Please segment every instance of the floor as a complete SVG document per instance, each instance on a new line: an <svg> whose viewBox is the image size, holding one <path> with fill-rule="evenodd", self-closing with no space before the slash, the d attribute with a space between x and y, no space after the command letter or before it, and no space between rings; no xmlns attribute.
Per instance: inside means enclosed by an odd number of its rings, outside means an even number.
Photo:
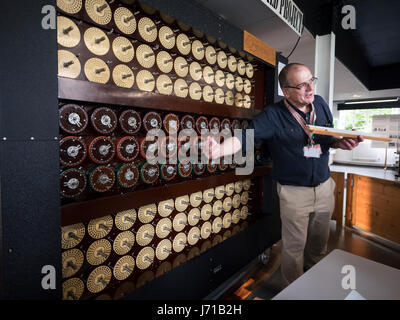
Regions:
<svg viewBox="0 0 400 320"><path fill-rule="evenodd" d="M272 246L269 255L269 259L264 263L260 262L236 283L223 294L218 300L269 300L279 293L284 287L280 280L280 271L281 241ZM335 249L340 249L366 258L395 268L400 269L400 250L397 248L389 248L363 236L358 232L347 227L337 226L335 221L331 221L330 232L330 237L328 243L328 253Z"/></svg>

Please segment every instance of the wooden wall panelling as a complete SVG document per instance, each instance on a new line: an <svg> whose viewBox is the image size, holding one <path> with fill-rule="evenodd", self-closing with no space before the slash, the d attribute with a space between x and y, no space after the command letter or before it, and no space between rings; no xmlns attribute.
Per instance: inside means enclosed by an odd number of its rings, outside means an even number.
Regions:
<svg viewBox="0 0 400 320"><path fill-rule="evenodd" d="M400 243L400 184L392 181L356 175L354 185L352 207L353 214L352 225L392 241Z"/></svg>
<svg viewBox="0 0 400 320"><path fill-rule="evenodd" d="M346 203L345 222L345 226L349 227L351 228L353 224L352 223L353 194L354 174L349 174L347 175L347 179L346 190L347 188L346 197Z"/></svg>
<svg viewBox="0 0 400 320"><path fill-rule="evenodd" d="M343 217L343 210L344 184L345 180L344 177L344 173L340 172L331 172L331 176L334 181L335 181L336 185L335 192L334 190L335 200L335 208L332 216L332 220L336 220L338 225L342 225Z"/></svg>

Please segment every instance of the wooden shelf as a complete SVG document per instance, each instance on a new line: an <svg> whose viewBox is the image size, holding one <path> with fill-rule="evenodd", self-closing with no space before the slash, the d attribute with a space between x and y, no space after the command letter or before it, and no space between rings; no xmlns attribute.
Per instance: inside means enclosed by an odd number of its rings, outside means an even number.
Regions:
<svg viewBox="0 0 400 320"><path fill-rule="evenodd" d="M133 89L120 88L109 84L100 84L87 81L58 77L58 98L62 99L97 103L118 105L130 107L137 107L175 112L182 112L231 118L244 119L252 119L260 113L261 110L241 108L219 104L193 100L188 98L181 98L174 96L167 96L152 92L146 92Z"/></svg>
<svg viewBox="0 0 400 320"><path fill-rule="evenodd" d="M178 194L184 195L220 185L226 184L250 178L263 176L270 173L272 169L270 166L264 166L262 167L256 167L251 175L241 176L243 175L235 175L235 171L203 178L190 180L174 184L151 188L130 193L103 198L82 202L65 205L61 207L61 222L62 226L69 225L112 214L115 214L121 211L139 207L150 203L154 203L173 198Z"/></svg>

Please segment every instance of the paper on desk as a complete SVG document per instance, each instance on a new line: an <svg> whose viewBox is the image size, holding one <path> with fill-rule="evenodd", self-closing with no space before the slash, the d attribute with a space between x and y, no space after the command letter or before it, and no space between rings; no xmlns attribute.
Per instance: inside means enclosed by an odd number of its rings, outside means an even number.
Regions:
<svg viewBox="0 0 400 320"><path fill-rule="evenodd" d="M365 298L355 290L353 290L343 299L346 300L366 300L366 298Z"/></svg>

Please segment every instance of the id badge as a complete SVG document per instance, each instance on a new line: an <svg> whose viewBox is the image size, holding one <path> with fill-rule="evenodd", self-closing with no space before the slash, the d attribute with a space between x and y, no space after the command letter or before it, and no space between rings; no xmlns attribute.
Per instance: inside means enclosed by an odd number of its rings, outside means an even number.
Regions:
<svg viewBox="0 0 400 320"><path fill-rule="evenodd" d="M305 145L303 149L304 153L304 156L307 158L320 158L321 153L322 153L321 149L320 144L315 144L317 145L306 146Z"/></svg>

